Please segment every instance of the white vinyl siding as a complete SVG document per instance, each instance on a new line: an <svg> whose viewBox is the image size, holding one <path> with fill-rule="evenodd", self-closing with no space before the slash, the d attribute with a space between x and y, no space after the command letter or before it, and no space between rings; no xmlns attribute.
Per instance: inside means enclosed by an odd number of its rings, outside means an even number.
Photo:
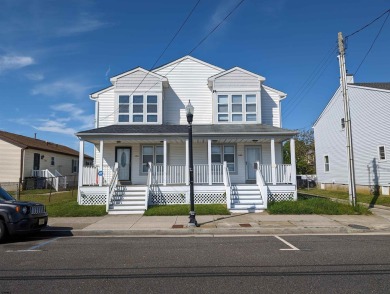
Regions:
<svg viewBox="0 0 390 294"><path fill-rule="evenodd" d="M212 67L191 59L185 59L180 62L155 71L156 73L166 77L168 79L170 87L164 89L163 124L187 124L185 107L190 99L194 108L194 124L212 124L212 94L210 89L207 84L208 78L220 72L220 71Z"/></svg>
<svg viewBox="0 0 390 294"><path fill-rule="evenodd" d="M115 84L116 90L133 90L137 89L137 91L142 92L149 91L147 92L154 91L161 91L161 85L162 83L159 78L145 72L141 70L136 71L122 77L118 78Z"/></svg>
<svg viewBox="0 0 390 294"><path fill-rule="evenodd" d="M96 103L98 103L98 118L97 127L102 127L111 125L115 123L116 119L115 98L115 94L114 89L111 89L99 95L99 96Z"/></svg>
<svg viewBox="0 0 390 294"><path fill-rule="evenodd" d="M0 139L0 183L11 182L19 182L20 175L21 161L21 148Z"/></svg>
<svg viewBox="0 0 390 294"><path fill-rule="evenodd" d="M262 121L261 123L277 127L281 127L280 106L280 97L278 93L267 88L263 87L262 86L261 93L261 105Z"/></svg>
<svg viewBox="0 0 390 294"><path fill-rule="evenodd" d="M260 90L260 82L257 77L255 77L245 72L239 70L235 70L230 72L215 79L214 85L214 89L218 91L218 90L222 91L231 90L235 91L240 89L243 90Z"/></svg>
<svg viewBox="0 0 390 294"><path fill-rule="evenodd" d="M348 92L350 100L350 107L353 141L355 173L356 185L387 185L390 181L390 162L386 160L381 161L379 155L378 146L386 146L386 142L390 142L390 125L388 119L388 111L390 108L390 91L368 88L364 88L352 85L349 85ZM315 135L317 176L320 183L348 184L348 166L345 131L342 131L340 125L340 118L344 117L342 93L339 88L324 110L314 127ZM325 173L323 168L324 164L323 159L323 154L328 154L331 162L330 172Z"/></svg>

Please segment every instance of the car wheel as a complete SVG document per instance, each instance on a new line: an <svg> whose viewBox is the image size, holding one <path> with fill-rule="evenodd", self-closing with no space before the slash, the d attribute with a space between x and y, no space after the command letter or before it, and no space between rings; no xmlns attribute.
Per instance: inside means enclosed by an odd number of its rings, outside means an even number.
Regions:
<svg viewBox="0 0 390 294"><path fill-rule="evenodd" d="M6 234L6 230L4 222L1 219L0 222L0 243L5 240Z"/></svg>
<svg viewBox="0 0 390 294"><path fill-rule="evenodd" d="M310 188L314 188L315 187L315 183L314 182L310 182L309 185Z"/></svg>

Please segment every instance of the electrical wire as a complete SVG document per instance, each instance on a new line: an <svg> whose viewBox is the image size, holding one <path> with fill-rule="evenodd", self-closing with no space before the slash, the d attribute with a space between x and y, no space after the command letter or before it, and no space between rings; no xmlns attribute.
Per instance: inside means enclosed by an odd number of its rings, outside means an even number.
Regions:
<svg viewBox="0 0 390 294"><path fill-rule="evenodd" d="M381 33L384 26L386 22L389 17L390 13L389 13L385 19L385 20L382 25L376 36L371 45L369 49L360 63L356 70L354 74L356 75L358 72L361 66L364 62L366 58L370 52L379 36Z"/></svg>
<svg viewBox="0 0 390 294"><path fill-rule="evenodd" d="M206 39L220 27L222 23L226 21L232 13L238 9L238 7L246 0L241 0L216 26L203 38L199 41L187 55L189 55L195 51ZM119 109L116 109L110 114L106 116L99 120L99 121L103 121L114 114ZM169 71L164 76L168 76L169 73L173 71L173 69L177 67L180 63L181 62L179 62ZM131 95L136 91L147 75L145 75L144 79L139 83L135 89L131 94ZM156 82L156 84L151 86L146 92L147 92L157 84ZM199 0L197 4L194 6L196 7L200 0ZM192 14L192 13L194 9L193 9L190 14ZM155 66L157 62L153 65ZM188 16L186 20L189 18Z"/></svg>

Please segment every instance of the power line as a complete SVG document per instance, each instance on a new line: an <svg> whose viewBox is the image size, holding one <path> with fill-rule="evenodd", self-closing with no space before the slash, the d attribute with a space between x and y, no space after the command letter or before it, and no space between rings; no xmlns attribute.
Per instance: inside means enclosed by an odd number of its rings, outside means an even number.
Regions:
<svg viewBox="0 0 390 294"><path fill-rule="evenodd" d="M387 10L379 16L372 21L361 28L352 33L348 35L343 39L347 40L350 37L358 33L366 28L378 20L387 13L390 13L390 9Z"/></svg>
<svg viewBox="0 0 390 294"><path fill-rule="evenodd" d="M246 0L241 0L225 17L225 18L220 21L205 37L201 39L198 43L187 55L189 55L195 51L212 33L216 31L225 20ZM103 121L115 113L115 112L117 109L115 111L101 119L99 120L102 121ZM173 69L177 67L180 63L177 63L172 69L165 74L166 77L171 71L172 73ZM133 92L132 91L131 96L138 88L145 78L137 85L137 86ZM152 88L155 86L153 85L145 92L147 92ZM194 6L196 7L200 0L199 0L197 4ZM194 9L190 12L192 13L192 12ZM188 18L187 16L187 18L186 21ZM154 64L155 65L157 62Z"/></svg>
<svg viewBox="0 0 390 294"><path fill-rule="evenodd" d="M385 20L382 25L376 36L371 45L369 49L360 63L356 70L354 74L356 75L359 70L361 66L364 62L366 58L370 52L374 45L377 39L381 33L382 30L386 22L389 17L390 13L389 13L385 19Z"/></svg>
<svg viewBox="0 0 390 294"><path fill-rule="evenodd" d="M150 69L137 86L132 92L130 96L134 94L134 93L139 87L149 74L150 72L155 66L161 58L177 36L180 32L189 19L200 2L202 0L198 0L197 2L191 10L184 21L174 35L163 51L159 56ZM102 121L103 121L112 115L116 113L114 112L120 108L117 108L110 114L99 120Z"/></svg>

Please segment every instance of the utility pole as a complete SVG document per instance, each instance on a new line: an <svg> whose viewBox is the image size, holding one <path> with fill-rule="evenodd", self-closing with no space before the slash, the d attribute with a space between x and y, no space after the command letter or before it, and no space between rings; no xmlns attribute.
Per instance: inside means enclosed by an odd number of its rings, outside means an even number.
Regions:
<svg viewBox="0 0 390 294"><path fill-rule="evenodd" d="M341 32L338 33L339 60L341 83L344 105L346 135L348 163L349 177L349 202L352 206L356 206L356 191L355 178L354 159L353 155L352 132L348 93L346 77L345 54L344 40Z"/></svg>

